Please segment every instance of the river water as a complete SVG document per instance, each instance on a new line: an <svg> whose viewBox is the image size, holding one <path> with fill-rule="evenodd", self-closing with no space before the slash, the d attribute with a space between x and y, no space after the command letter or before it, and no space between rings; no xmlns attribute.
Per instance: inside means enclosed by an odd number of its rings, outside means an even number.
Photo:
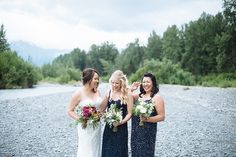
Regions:
<svg viewBox="0 0 236 157"><path fill-rule="evenodd" d="M8 100L24 98L28 97L32 97L36 96L53 94L58 93L68 92L72 92L79 88L78 87L78 84L77 86L73 85L66 85L54 84L50 84L44 83L46 84L35 85L34 88L20 89L0 89L0 101L3 100ZM101 91L104 91L108 86L108 84L106 83L101 83L103 84L99 86L99 90ZM105 94L102 92L101 95Z"/></svg>
<svg viewBox="0 0 236 157"><path fill-rule="evenodd" d="M20 98L32 97L35 96L46 95L55 93L59 93L66 92L75 91L78 87L70 85L66 85L52 84L43 84L39 85L35 85L34 88L20 89L8 89L0 90L0 100L8 100Z"/></svg>

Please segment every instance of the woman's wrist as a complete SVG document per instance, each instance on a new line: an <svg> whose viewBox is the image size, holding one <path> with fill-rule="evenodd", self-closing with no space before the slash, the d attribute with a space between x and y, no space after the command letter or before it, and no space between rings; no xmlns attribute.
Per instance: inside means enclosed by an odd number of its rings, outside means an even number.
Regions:
<svg viewBox="0 0 236 157"><path fill-rule="evenodd" d="M122 120L120 121L120 125L124 124L125 122L126 121Z"/></svg>

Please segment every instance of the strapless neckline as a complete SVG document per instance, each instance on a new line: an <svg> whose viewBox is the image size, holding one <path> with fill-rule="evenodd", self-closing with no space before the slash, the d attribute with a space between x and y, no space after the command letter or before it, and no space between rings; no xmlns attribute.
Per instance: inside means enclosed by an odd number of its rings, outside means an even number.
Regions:
<svg viewBox="0 0 236 157"><path fill-rule="evenodd" d="M97 97L96 100L88 99L81 100L79 104L81 106L91 105L97 107L99 107L102 100L100 97Z"/></svg>

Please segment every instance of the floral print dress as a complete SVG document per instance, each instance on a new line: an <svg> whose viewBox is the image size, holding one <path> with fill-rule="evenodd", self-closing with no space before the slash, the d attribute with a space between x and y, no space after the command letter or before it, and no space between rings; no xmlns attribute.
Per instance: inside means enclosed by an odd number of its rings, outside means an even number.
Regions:
<svg viewBox="0 0 236 157"><path fill-rule="evenodd" d="M144 126L139 126L140 117L133 115L132 118L131 140L131 147L132 157L154 157L155 153L156 132L157 130L157 123L152 123L144 122ZM151 115L152 116L158 115L157 114L155 108L155 106ZM143 101L146 103L150 103L151 101L151 99ZM137 104L137 101L136 102Z"/></svg>

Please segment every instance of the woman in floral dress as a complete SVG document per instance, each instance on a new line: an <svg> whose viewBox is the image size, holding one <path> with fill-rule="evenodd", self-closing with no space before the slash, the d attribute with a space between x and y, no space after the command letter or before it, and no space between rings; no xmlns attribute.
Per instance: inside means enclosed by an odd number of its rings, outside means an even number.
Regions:
<svg viewBox="0 0 236 157"><path fill-rule="evenodd" d="M132 116L132 121L131 142L131 147L132 157L154 157L155 155L156 132L157 130L157 122L163 121L165 117L164 101L163 100L162 96L160 95L158 86L154 75L150 73L147 73L143 75L143 76L141 84L137 83L131 88L133 89L137 89L140 84L140 93L138 94L133 94L134 100L137 105L138 101L142 101L147 104L149 103L153 103L154 107L150 117L147 118L143 117L136 116ZM144 123L144 125L142 126L138 125L141 119Z"/></svg>

